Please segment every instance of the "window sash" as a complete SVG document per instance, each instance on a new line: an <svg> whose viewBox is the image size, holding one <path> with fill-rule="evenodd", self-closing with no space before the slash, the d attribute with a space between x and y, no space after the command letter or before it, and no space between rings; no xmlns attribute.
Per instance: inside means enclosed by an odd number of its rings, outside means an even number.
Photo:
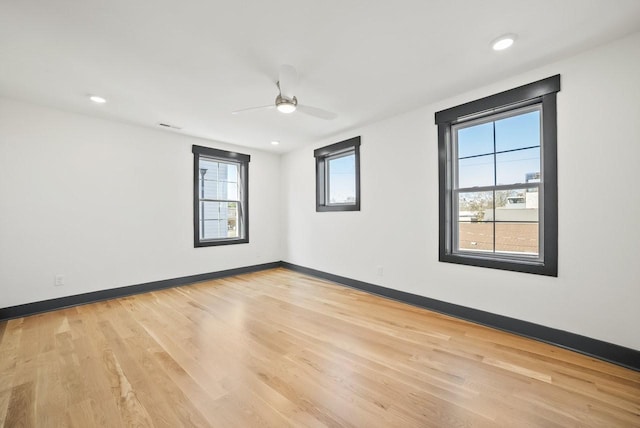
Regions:
<svg viewBox="0 0 640 428"><path fill-rule="evenodd" d="M199 240L202 242L211 242L229 240L236 240L244 238L244 224L243 205L242 201L230 200L208 199L201 199L200 202L231 202L237 204L237 216L238 222L237 226L238 230L238 237L228 237L206 238L204 236L204 229L200 225L199 232ZM201 209L199 213L199 221L202 226L202 222L213 221L222 221L219 219L209 219L203 218L203 209L201 204Z"/></svg>
<svg viewBox="0 0 640 428"><path fill-rule="evenodd" d="M239 162L232 162L217 158L204 155L200 155L199 160L199 167L201 167L203 161L213 162L218 164L217 171L217 177L208 181L216 183L216 188L218 183L236 183L238 199L206 198L202 196L204 192L205 180L206 175L200 178L199 201L200 208L199 213L199 240L202 242L211 242L227 240L234 240L243 239L244 235L244 219L242 205L243 198L242 191L243 187L242 172L243 164ZM204 202L237 203L238 232L236 237L223 237L205 238L204 222L213 220L220 221L220 219L210 219L204 218ZM236 174L235 181L229 180L230 176L225 180L219 180L220 165L236 166Z"/></svg>
<svg viewBox="0 0 640 428"><path fill-rule="evenodd" d="M348 206L355 205L357 201L349 202L331 202L330 168L330 162L341 158L353 155L355 159L355 149L348 149L348 150L327 156L323 160L324 164L324 168L325 200L324 202L326 206ZM355 179L355 170L354 172L354 181Z"/></svg>
<svg viewBox="0 0 640 428"><path fill-rule="evenodd" d="M520 185L508 186L499 186L502 188L483 188L483 190L478 190L478 188L472 188L471 192L489 192L493 191L493 220L486 220L474 222L475 223L493 224L493 251L482 251L460 248L459 224L467 222L460 222L459 197L459 193L468 193L471 191L465 190L453 190L451 203L452 209L451 229L452 243L452 252L456 254L477 256L483 254L489 257L498 257L508 259L530 259L533 261L544 262L544 241L543 236L544 216L541 208L543 199L542 186L538 183L532 183L526 187L526 189L538 189L538 221L524 220L496 220L495 193L502 190L519 190L525 188ZM509 223L528 224L538 224L538 254L530 254L523 252L518 252L510 253L502 251L496 251L496 241L495 224L505 224Z"/></svg>
<svg viewBox="0 0 640 428"><path fill-rule="evenodd" d="M450 142L448 150L448 169L450 173L449 181L452 182L449 205L450 209L449 234L451 238L451 245L450 250L454 254L486 258L524 261L529 260L539 263L544 263L544 147L543 110L542 101L533 104L529 103L523 107L514 106L508 110L501 109L499 113L485 114L478 118L471 118L451 125ZM512 254L504 252L495 252L496 245L495 224L505 222L495 221L495 193L500 190L538 189L538 254L534 255L523 253ZM539 111L540 142L539 146L531 146L508 150L496 151L495 133L493 137L493 152L458 158L458 132L463 129L497 121L529 113ZM540 147L540 161L539 182L531 182L515 183L504 185L493 185L458 188L459 178L459 160L483 156L493 155L494 167L494 184L496 177L496 156L501 153L513 152ZM493 221L484 221L494 225L493 242L493 251L477 251L460 248L459 223L460 225L459 193L494 192Z"/></svg>

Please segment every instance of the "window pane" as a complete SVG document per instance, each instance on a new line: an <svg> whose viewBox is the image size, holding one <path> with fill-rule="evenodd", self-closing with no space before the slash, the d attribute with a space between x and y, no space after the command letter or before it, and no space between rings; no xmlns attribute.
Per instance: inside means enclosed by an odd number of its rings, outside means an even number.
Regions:
<svg viewBox="0 0 640 428"><path fill-rule="evenodd" d="M494 152L493 131L493 122L489 122L484 124L462 128L457 131L458 158L492 153Z"/></svg>
<svg viewBox="0 0 640 428"><path fill-rule="evenodd" d="M236 202L200 202L200 226L202 239L214 239L221 238L240 237L240 232L237 204Z"/></svg>
<svg viewBox="0 0 640 428"><path fill-rule="evenodd" d="M229 164L224 163L220 163L218 167L217 184L217 189L216 193L217 199L228 199L227 183L228 179L229 168Z"/></svg>
<svg viewBox="0 0 640 428"><path fill-rule="evenodd" d="M201 219L208 220L216 220L220 218L220 207L221 203L217 202L201 202Z"/></svg>
<svg viewBox="0 0 640 428"><path fill-rule="evenodd" d="M498 185L522 183L526 183L528 177L537 176L539 182L540 164L540 148L526 149L503 153L496 154L496 180Z"/></svg>
<svg viewBox="0 0 640 428"><path fill-rule="evenodd" d="M540 112L537 110L531 112L499 120L495 122L496 151L498 152L526 147L540 146Z"/></svg>
<svg viewBox="0 0 640 428"><path fill-rule="evenodd" d="M235 202L229 202L227 208L227 214L226 221L224 225L226 229L227 237L240 237L240 232L239 215L238 204Z"/></svg>
<svg viewBox="0 0 640 428"><path fill-rule="evenodd" d="M493 192L462 192L458 194L458 217L460 222L474 222L485 221L492 216L493 206Z"/></svg>
<svg viewBox="0 0 640 428"><path fill-rule="evenodd" d="M538 197L539 193L537 188L535 189L520 189L504 191L496 191L495 202L495 221L500 222L539 222ZM489 220L493 220L493 218L486 218Z"/></svg>
<svg viewBox="0 0 640 428"><path fill-rule="evenodd" d="M238 192L238 184L233 182L229 182L227 183L226 184L226 189L227 199L237 200L239 199Z"/></svg>
<svg viewBox="0 0 640 428"><path fill-rule="evenodd" d="M333 159L327 159L328 193L328 204L355 204L356 200L355 171L355 154L351 154Z"/></svg>
<svg viewBox="0 0 640 428"><path fill-rule="evenodd" d="M459 250L472 251L484 251L493 252L493 223L480 222L476 223L470 222L458 222Z"/></svg>
<svg viewBox="0 0 640 428"><path fill-rule="evenodd" d="M238 187L239 178L238 173L239 169L237 165L220 162L216 162L209 160L201 160L200 165L200 193L199 197L203 199L230 199L239 200ZM204 172L204 195L202 192L202 180Z"/></svg>
<svg viewBox="0 0 640 428"><path fill-rule="evenodd" d="M535 255L539 255L539 232L538 223L501 223L499 222L495 224L495 230L496 252L503 252Z"/></svg>
<svg viewBox="0 0 640 428"><path fill-rule="evenodd" d="M217 181L213 180L209 180L205 174L204 185L204 193L201 186L201 192L199 196L202 199L217 199Z"/></svg>
<svg viewBox="0 0 640 428"><path fill-rule="evenodd" d="M201 170L202 169L206 169L207 171L207 178L210 178L214 180L216 179L218 172L218 162L211 160L203 158L200 158L200 162L199 162Z"/></svg>
<svg viewBox="0 0 640 428"><path fill-rule="evenodd" d="M494 155L485 155L487 156L482 156L465 159L460 159L458 163L458 188L464 188L484 186L494 186Z"/></svg>
<svg viewBox="0 0 640 428"><path fill-rule="evenodd" d="M227 170L226 182L224 183L226 195L226 199L230 199L239 200L238 190L239 175L239 169L237 165L233 164L226 164Z"/></svg>
<svg viewBox="0 0 640 428"><path fill-rule="evenodd" d="M234 164L224 164L226 165L227 173L227 181L234 183L238 182L238 166Z"/></svg>
<svg viewBox="0 0 640 428"><path fill-rule="evenodd" d="M236 165L220 163L218 171L218 178L216 195L218 199L231 199L238 200L238 169Z"/></svg>
<svg viewBox="0 0 640 428"><path fill-rule="evenodd" d="M200 221L201 239L212 239L221 237L220 218L220 203L216 202L200 202Z"/></svg>
<svg viewBox="0 0 640 428"><path fill-rule="evenodd" d="M493 215L493 192L465 192L458 194L458 249L468 251L493 251L493 224L482 222Z"/></svg>
<svg viewBox="0 0 640 428"><path fill-rule="evenodd" d="M217 199L218 191L217 187L218 177L219 163L213 161L200 159L200 193L199 197L205 199ZM204 182L204 190L202 186Z"/></svg>
<svg viewBox="0 0 640 428"><path fill-rule="evenodd" d="M221 220L213 220L205 220L201 222L201 228L202 234L201 239L205 240L209 239L213 239L223 237L223 229Z"/></svg>

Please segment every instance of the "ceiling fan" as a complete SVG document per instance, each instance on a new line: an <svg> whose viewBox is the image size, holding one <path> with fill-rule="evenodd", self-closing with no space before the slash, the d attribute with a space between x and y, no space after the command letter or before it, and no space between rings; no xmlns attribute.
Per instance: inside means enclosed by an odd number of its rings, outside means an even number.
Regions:
<svg viewBox="0 0 640 428"><path fill-rule="evenodd" d="M232 114L237 114L257 110L263 110L276 108L280 112L286 114L292 113L296 111L325 120L332 120L336 118L337 114L315 107L298 104L298 100L294 94L296 87L298 78L296 70L292 65L284 65L280 67L279 78L276 84L279 91L274 104L263 106L253 107L232 112Z"/></svg>

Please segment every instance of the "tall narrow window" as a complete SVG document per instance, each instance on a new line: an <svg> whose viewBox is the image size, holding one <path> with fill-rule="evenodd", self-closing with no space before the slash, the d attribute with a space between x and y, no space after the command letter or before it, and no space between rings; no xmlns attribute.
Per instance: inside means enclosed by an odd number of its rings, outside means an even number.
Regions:
<svg viewBox="0 0 640 428"><path fill-rule="evenodd" d="M437 113L436 122L439 127L440 168L440 261L449 262L557 276L557 225L556 118L555 95L560 89L559 75L550 78Z"/></svg>
<svg viewBox="0 0 640 428"><path fill-rule="evenodd" d="M314 155L316 159L316 211L360 211L360 162L359 158L360 136L315 150Z"/></svg>
<svg viewBox="0 0 640 428"><path fill-rule="evenodd" d="M248 242L248 164L251 156L242 154L193 145L192 150L194 157L194 246L196 247L244 243Z"/></svg>

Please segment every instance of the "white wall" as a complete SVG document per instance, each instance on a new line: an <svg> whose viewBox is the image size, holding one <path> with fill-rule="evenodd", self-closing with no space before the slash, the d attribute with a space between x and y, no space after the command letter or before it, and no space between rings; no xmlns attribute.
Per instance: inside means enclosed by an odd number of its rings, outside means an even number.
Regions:
<svg viewBox="0 0 640 428"><path fill-rule="evenodd" d="M63 296L280 260L280 222L275 201L279 201L280 156L247 148L215 143L160 130L154 130L79 115L0 98L0 308ZM192 185L193 164L192 143L250 154L250 244L197 248L193 248ZM55 274L65 275L65 286L54 287Z"/></svg>
<svg viewBox="0 0 640 428"><path fill-rule="evenodd" d="M640 175L640 33L549 66L329 139L283 156L284 224L288 224L283 247L284 261L404 291L565 330L640 350L640 197L637 190ZM434 112L553 75L561 73L562 89L558 95L559 275L555 278L438 262L438 186L437 129L434 123ZM358 212L315 212L315 187L313 149L361 134L361 182L362 210ZM376 275L376 266L384 266L383 277ZM389 171L389 164L397 166L397 171Z"/></svg>

